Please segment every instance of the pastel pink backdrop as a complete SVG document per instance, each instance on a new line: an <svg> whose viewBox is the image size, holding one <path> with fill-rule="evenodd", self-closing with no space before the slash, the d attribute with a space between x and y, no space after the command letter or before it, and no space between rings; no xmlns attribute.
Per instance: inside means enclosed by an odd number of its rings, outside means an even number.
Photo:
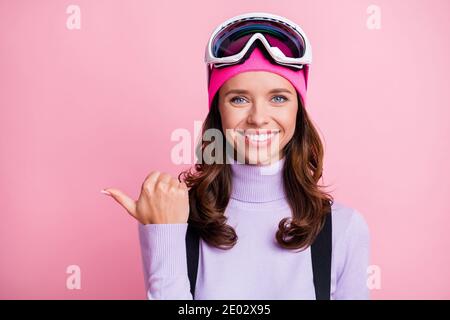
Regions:
<svg viewBox="0 0 450 320"><path fill-rule="evenodd" d="M207 112L206 78L203 56L207 39L214 27L226 18L248 11L267 11L288 17L301 25L311 39L314 56L310 77L308 110L325 138L325 183L331 184L335 199L360 211L370 226L372 245L371 263L381 267L381 289L372 291L372 299L450 298L450 256L449 252L450 128L450 61L450 2L446 0L296 1L33 1L0 1L0 298L113 299L145 299L145 294L136 223L116 202L99 192L103 187L118 187L136 199L143 179L151 170L162 170L174 175L190 165L174 165L169 153L175 144L169 137L176 128L186 128L193 134L194 122L203 120ZM67 8L71 3L81 7L81 30L66 29ZM381 30L368 30L366 8L372 4L381 7ZM80 265L82 290L67 290L68 265Z"/></svg>

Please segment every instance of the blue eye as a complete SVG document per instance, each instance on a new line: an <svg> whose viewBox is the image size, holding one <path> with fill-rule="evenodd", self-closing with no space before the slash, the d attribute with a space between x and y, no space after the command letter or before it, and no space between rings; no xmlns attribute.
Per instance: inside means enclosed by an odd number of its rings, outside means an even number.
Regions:
<svg viewBox="0 0 450 320"><path fill-rule="evenodd" d="M230 100L232 103L235 103L236 99L241 101L245 101L245 99L241 97L235 97ZM240 104L238 101L237 104Z"/></svg>
<svg viewBox="0 0 450 320"><path fill-rule="evenodd" d="M277 98L281 98L284 99L280 101L280 100L274 102L278 102L280 103L284 102L288 100L285 96L279 95L277 97L276 95L273 99Z"/></svg>

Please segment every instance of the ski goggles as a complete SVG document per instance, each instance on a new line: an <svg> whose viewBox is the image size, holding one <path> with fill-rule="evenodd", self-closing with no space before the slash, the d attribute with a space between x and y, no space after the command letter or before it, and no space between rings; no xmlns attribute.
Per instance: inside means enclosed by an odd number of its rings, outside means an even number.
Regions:
<svg viewBox="0 0 450 320"><path fill-rule="evenodd" d="M231 18L220 25L215 29L210 38L207 45L205 55L205 60L209 72L214 67L218 68L222 66L237 64L244 58L249 50L256 41L259 40L276 63L297 69L301 69L312 62L312 53L311 46L304 32L298 25L283 17L271 14L258 12L256 13L248 13Z"/></svg>

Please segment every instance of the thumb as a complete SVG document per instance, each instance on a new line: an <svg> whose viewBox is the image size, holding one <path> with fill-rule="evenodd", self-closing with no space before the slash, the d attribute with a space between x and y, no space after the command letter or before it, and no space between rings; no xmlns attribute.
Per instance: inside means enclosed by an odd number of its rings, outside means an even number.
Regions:
<svg viewBox="0 0 450 320"><path fill-rule="evenodd" d="M108 194L109 195L117 201L121 206L125 208L130 215L136 218L136 213L135 215L136 209L136 202L121 191L117 189L111 188L106 188L108 189L103 189L102 193Z"/></svg>

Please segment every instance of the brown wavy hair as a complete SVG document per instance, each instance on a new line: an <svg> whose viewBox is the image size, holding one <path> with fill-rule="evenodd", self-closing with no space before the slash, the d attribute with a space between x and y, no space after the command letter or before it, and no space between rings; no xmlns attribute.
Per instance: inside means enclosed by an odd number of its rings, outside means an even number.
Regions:
<svg viewBox="0 0 450 320"><path fill-rule="evenodd" d="M324 186L317 183L322 176L323 166L323 145L317 131L308 116L301 99L297 96L299 106L296 118L296 126L294 135L282 150L285 160L282 170L284 190L293 216L284 218L279 223L275 236L278 243L282 248L303 250L312 244L325 223L326 214L331 214L330 206L334 201L331 195L322 190ZM232 178L230 164L223 161L219 163L197 163L192 167L180 173L178 178L181 183L181 176L189 188L189 196L190 210L188 222L199 234L202 239L212 246L222 249L231 249L236 243L238 238L234 228L228 225L224 212L230 199ZM196 147L196 155L200 160L206 147L215 141L205 141L201 138L207 129L219 129L225 137L221 122L221 117L218 105L218 93L212 103L209 113L203 123L200 139ZM226 143L223 143L223 154L224 156ZM211 145L208 149L215 149Z"/></svg>

